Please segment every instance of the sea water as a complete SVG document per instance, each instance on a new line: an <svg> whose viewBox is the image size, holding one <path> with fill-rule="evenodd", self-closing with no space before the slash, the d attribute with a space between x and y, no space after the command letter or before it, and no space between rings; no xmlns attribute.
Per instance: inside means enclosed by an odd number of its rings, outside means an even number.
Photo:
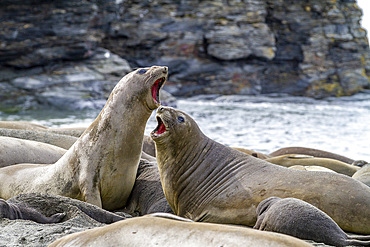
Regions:
<svg viewBox="0 0 370 247"><path fill-rule="evenodd" d="M229 96L200 96L178 100L176 107L192 116L206 135L219 142L229 146L245 148L268 154L280 148L292 146L310 147L340 154L356 160L365 160L370 162L370 93L363 93L351 97L333 98L322 100L317 100L301 97ZM5 115L0 115L0 120L18 120L29 121L51 127L67 127L88 126L95 118L101 110L94 110L74 112L61 112L50 110L51 111L26 112L21 114ZM154 112L148 121L145 133L148 134L157 126Z"/></svg>

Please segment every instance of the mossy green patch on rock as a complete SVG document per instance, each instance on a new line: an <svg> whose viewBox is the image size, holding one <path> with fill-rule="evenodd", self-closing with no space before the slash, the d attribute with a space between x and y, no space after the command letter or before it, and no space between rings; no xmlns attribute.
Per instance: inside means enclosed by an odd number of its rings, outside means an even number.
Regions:
<svg viewBox="0 0 370 247"><path fill-rule="evenodd" d="M315 82L311 85L307 91L308 96L316 98L323 98L329 96L333 96L337 97L346 96L345 90L343 88L338 81L330 82L325 80L322 80Z"/></svg>

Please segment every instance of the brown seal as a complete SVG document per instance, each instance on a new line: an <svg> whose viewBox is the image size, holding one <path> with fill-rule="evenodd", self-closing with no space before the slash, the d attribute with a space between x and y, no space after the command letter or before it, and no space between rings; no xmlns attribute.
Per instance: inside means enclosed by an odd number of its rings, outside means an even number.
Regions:
<svg viewBox="0 0 370 247"><path fill-rule="evenodd" d="M370 234L370 188L350 177L341 174L325 172L312 172L288 169L245 154L212 140L203 134L193 119L183 112L167 107L160 107L157 112L158 127L152 131L151 135L156 144L157 159L161 180L165 195L175 214L197 221L203 221L219 223L229 223L253 226L256 221L255 209L262 200L272 196L285 197L295 197L311 203L330 215L342 229L353 232L365 234Z"/></svg>
<svg viewBox="0 0 370 247"><path fill-rule="evenodd" d="M364 236L352 237L347 235L327 214L310 204L299 199L293 198L285 198L271 197L262 201L258 206L256 211L257 215L257 221L254 227L256 229L281 233L290 235L301 239L310 240L320 243L336 246L345 246L349 245L356 246L370 245L370 241L363 241L366 240L370 240L370 236Z"/></svg>
<svg viewBox="0 0 370 247"><path fill-rule="evenodd" d="M370 163L367 164L362 166L359 171L358 170L355 174L351 177L365 184L370 187Z"/></svg>
<svg viewBox="0 0 370 247"><path fill-rule="evenodd" d="M232 147L232 148L247 154L261 159L265 159L270 158L270 156L262 153L256 152L256 151L243 148L237 147Z"/></svg>
<svg viewBox="0 0 370 247"><path fill-rule="evenodd" d="M145 125L153 110L159 106L159 91L166 79L168 71L167 67L152 66L154 67L137 69L123 77L113 90L105 106L99 115L74 144L56 163L49 165L18 164L0 169L0 197L7 199L19 194L32 192L66 196L88 202L108 210L113 210L121 208L125 205L135 182L136 174L141 154Z"/></svg>
<svg viewBox="0 0 370 247"><path fill-rule="evenodd" d="M302 147L285 147L287 148L282 148L275 151L269 154L269 156L274 157L289 154L298 154L307 155L315 157L328 158L337 160L350 164L352 164L355 160L349 158L341 155L329 152L322 150L310 148Z"/></svg>
<svg viewBox="0 0 370 247"><path fill-rule="evenodd" d="M265 159L267 161L280 166L289 167L297 165L308 166L319 166L327 168L339 173L349 176L351 176L360 169L360 167L343 162L335 159L327 158L322 158L305 155L297 154L286 154L288 155L283 155Z"/></svg>
<svg viewBox="0 0 370 247"><path fill-rule="evenodd" d="M118 246L160 246L164 247L183 246L200 246L204 247L225 246L235 247L238 246L263 246L286 247L304 247L313 246L303 241L287 235L270 232L265 232L243 227L234 226L219 224L191 222L162 214L155 217L150 215L123 220L109 225L71 234L58 239L49 245L49 247L63 247L72 246L76 247L81 246L85 247L90 246L99 246L103 247Z"/></svg>
<svg viewBox="0 0 370 247"><path fill-rule="evenodd" d="M9 203L2 199L0 199L0 219L3 218L7 218L11 220L20 219L27 220L31 220L40 223L44 224L49 223L55 223L60 222L65 215L65 213L57 213L48 217L44 215L32 208L14 204L13 203Z"/></svg>
<svg viewBox="0 0 370 247"><path fill-rule="evenodd" d="M125 208L125 212L135 216L140 216L153 213L160 212L173 213L164 195L161 183L157 164L155 158L151 157L143 152L142 157L139 164L137 175L135 183ZM142 159L145 157L147 159Z"/></svg>

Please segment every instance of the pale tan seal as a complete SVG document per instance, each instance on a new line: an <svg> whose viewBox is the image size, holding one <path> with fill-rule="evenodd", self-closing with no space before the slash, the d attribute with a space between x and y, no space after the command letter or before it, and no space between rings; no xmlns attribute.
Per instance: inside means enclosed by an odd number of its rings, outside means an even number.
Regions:
<svg viewBox="0 0 370 247"><path fill-rule="evenodd" d="M65 215L65 213L57 213L50 216L46 216L44 215L32 208L23 206L24 205L18 205L13 203L9 203L2 199L0 199L0 219L2 218L6 218L12 220L18 219L29 220L44 224L52 223L56 223L61 221Z"/></svg>
<svg viewBox="0 0 370 247"><path fill-rule="evenodd" d="M154 67L137 69L123 77L113 90L104 108L95 120L69 150L55 163L51 165L37 165L23 164L0 168L0 197L6 199L10 198L21 193L29 193L34 192L66 196L88 202L108 210L120 209L124 206L134 184L142 148L143 138L146 123L150 116L152 111L159 106L159 91L166 79L168 71L167 67L152 66Z"/></svg>
<svg viewBox="0 0 370 247"><path fill-rule="evenodd" d="M316 171L331 172L335 173L336 172L332 170L321 166L305 166L299 165L296 165L288 167L289 169L293 169L309 171Z"/></svg>
<svg viewBox="0 0 370 247"><path fill-rule="evenodd" d="M0 128L12 129L16 129L33 130L46 131L48 128L45 126L38 124L30 122L24 121L0 121Z"/></svg>
<svg viewBox="0 0 370 247"><path fill-rule="evenodd" d="M353 174L352 178L353 178L365 184L370 187L370 163L369 163L365 165L358 171L354 174Z"/></svg>
<svg viewBox="0 0 370 247"><path fill-rule="evenodd" d="M362 246L366 245L370 246L370 236L348 236L327 214L310 204L299 199L293 198L285 198L271 197L262 201L258 206L256 211L257 215L257 221L254 227L256 229L267 231L271 231L290 235L305 240L312 240L316 242L336 246Z"/></svg>
<svg viewBox="0 0 370 247"><path fill-rule="evenodd" d="M151 135L156 144L157 160L164 192L169 203L175 214L197 221L239 224L253 226L256 220L255 209L262 200L272 196L285 197L295 197L315 205L333 218L339 226L348 231L365 234L370 234L370 188L350 177L340 174L324 172L311 172L288 169L245 154L212 140L203 134L193 119L183 112L167 107L160 107L157 112L158 127L152 131Z"/></svg>
<svg viewBox="0 0 370 247"><path fill-rule="evenodd" d="M268 155L272 157L279 156L289 154L300 154L312 156L316 157L327 158L338 160L349 164L352 164L355 160L349 158L341 155L329 152L322 150L310 148L302 147L287 147L276 150Z"/></svg>
<svg viewBox="0 0 370 247"><path fill-rule="evenodd" d="M56 146L40 142L33 141L20 139L16 138L0 136L0 168L21 163L25 163L48 164L53 163L57 161L65 154L67 150Z"/></svg>
<svg viewBox="0 0 370 247"><path fill-rule="evenodd" d="M41 131L54 133L73 136L78 137L84 132L86 128L84 127L76 127L56 128L49 128L46 126L38 124L32 122L22 121L0 121L0 128L5 129L12 129L17 130L15 129L22 130L37 131Z"/></svg>
<svg viewBox="0 0 370 247"><path fill-rule="evenodd" d="M109 247L118 246L159 246L164 247L185 246L202 247L227 246L231 247L240 246L256 246L293 247L301 246L299 247L313 246L305 242L290 236L276 233L259 231L244 227L232 226L219 224L191 222L174 219L172 218L156 217L148 216L137 217L128 219L105 226L71 234L58 239L49 245L49 247L64 247L71 246L75 247L82 246L86 247L91 246Z"/></svg>
<svg viewBox="0 0 370 247"><path fill-rule="evenodd" d="M295 154L286 154L288 155L283 155L265 159L267 161L280 166L289 167L297 165L308 166L319 166L327 168L339 173L349 176L351 176L360 169L360 167L343 162L335 159L327 158L322 158L305 155Z"/></svg>
<svg viewBox="0 0 370 247"><path fill-rule="evenodd" d="M22 139L29 140L46 143L49 144L60 147L64 149L68 149L75 143L78 138L73 136L60 134L44 131L29 130L21 129L6 129L0 128L0 136L4 136L17 138Z"/></svg>

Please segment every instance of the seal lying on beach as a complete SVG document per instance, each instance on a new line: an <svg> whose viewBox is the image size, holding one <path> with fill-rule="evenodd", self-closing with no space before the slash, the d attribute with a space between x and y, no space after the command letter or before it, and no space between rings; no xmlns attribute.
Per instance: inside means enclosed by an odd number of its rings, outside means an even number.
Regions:
<svg viewBox="0 0 370 247"><path fill-rule="evenodd" d="M65 213L57 213L48 217L29 207L21 206L23 205L18 205L11 203L9 203L2 199L0 199L0 219L3 218L7 218L11 220L20 219L27 220L31 220L40 223L44 224L49 223L56 223L60 222L65 215Z"/></svg>
<svg viewBox="0 0 370 247"><path fill-rule="evenodd" d="M145 125L153 110L159 106L159 91L167 77L168 71L167 67L152 66L154 67L137 69L123 77L113 90L105 106L99 115L74 144L57 162L51 165L22 164L5 167L0 169L0 197L6 199L10 198L21 193L30 193L34 192L66 196L88 202L108 210L113 210L121 208L125 205L135 182L136 174L141 154Z"/></svg>
<svg viewBox="0 0 370 247"><path fill-rule="evenodd" d="M60 147L65 149L69 149L74 143L77 139L77 137L66 135L59 134L45 131L30 130L16 129L8 129L0 128L0 136L4 136L17 138L22 139L35 141L49 144Z"/></svg>
<svg viewBox="0 0 370 247"><path fill-rule="evenodd" d="M336 172L332 170L321 166L305 166L299 165L296 165L288 167L289 169L293 169L309 171L316 171L331 172L335 173Z"/></svg>
<svg viewBox="0 0 370 247"><path fill-rule="evenodd" d="M158 212L173 213L171 208L168 203L164 195L161 183L158 168L154 157L152 160L148 154L147 159L143 159L145 153L143 152L142 158L139 164L136 180L125 209L125 212L133 215L137 215L141 216L144 215Z"/></svg>
<svg viewBox="0 0 370 247"><path fill-rule="evenodd" d="M348 164L352 164L355 160L349 158L341 155L321 150L317 149L302 147L286 147L277 150L269 154L270 157L274 157L289 154L299 154L313 156L313 157L328 158L338 160L344 162Z"/></svg>
<svg viewBox="0 0 370 247"><path fill-rule="evenodd" d="M68 221L76 217L83 216L86 220L86 216L87 217L93 220L101 223L108 224L125 219L127 216L122 216L103 209L94 205L78 200L67 197L60 196L56 195L50 195L35 193L28 194L21 194L17 196L11 198L6 202L9 204L24 208L31 209L36 211L43 215L53 215L58 213L62 213L66 216L63 218L63 222ZM79 220L83 221L81 217Z"/></svg>
<svg viewBox="0 0 370 247"><path fill-rule="evenodd" d="M336 246L348 246L346 245L361 246L366 245L370 246L370 236L366 236L350 237L326 214L317 208L306 202L295 198L285 198L271 197L262 201L257 208L257 221L254 227L256 229L281 233L290 235L301 239L310 240L320 243Z"/></svg>
<svg viewBox="0 0 370 247"><path fill-rule="evenodd" d="M370 163L364 165L361 169L354 174L353 174L352 178L353 178L365 184L370 187Z"/></svg>
<svg viewBox="0 0 370 247"><path fill-rule="evenodd" d="M29 163L48 164L53 163L57 161L64 155L67 150L56 146L40 142L32 141L9 137L0 136L0 168L21 163ZM2 187L1 182L0 180L0 187Z"/></svg>
<svg viewBox="0 0 370 247"><path fill-rule="evenodd" d="M183 246L200 246L204 247L225 246L256 246L293 247L300 246L300 247L313 246L305 242L290 236L276 233L259 231L248 228L218 224L190 222L185 220L178 219L171 216L166 217L162 214L155 217L150 215L128 219L105 226L84 231L68 235L55 241L48 246L51 247L63 247L72 246L76 247L81 246L85 247L90 246L99 246L103 247L120 246L160 246L164 247Z"/></svg>
<svg viewBox="0 0 370 247"><path fill-rule="evenodd" d="M296 170L278 166L260 159L250 156L214 141L203 134L194 120L183 112L167 107L160 107L157 111L158 126L152 131L151 136L156 145L157 159L163 190L168 201L175 214L197 221L246 225L253 226L256 221L255 209L262 200L272 196L285 197L295 197L311 203L327 213L343 230L364 234L370 234L370 188L350 177L340 174L325 172L312 172Z"/></svg>
<svg viewBox="0 0 370 247"><path fill-rule="evenodd" d="M278 165L286 167L290 167L295 165L310 166L319 166L327 168L339 173L349 176L351 176L360 169L360 167L343 162L335 159L327 158L320 158L306 155L294 154L286 154L288 155L283 155L265 159L265 161Z"/></svg>

